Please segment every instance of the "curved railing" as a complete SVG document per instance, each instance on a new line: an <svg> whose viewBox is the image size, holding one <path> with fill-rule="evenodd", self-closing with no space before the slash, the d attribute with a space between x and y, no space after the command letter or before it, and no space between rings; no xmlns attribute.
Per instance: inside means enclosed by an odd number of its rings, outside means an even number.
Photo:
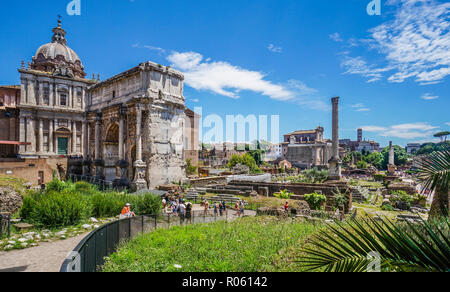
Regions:
<svg viewBox="0 0 450 292"><path fill-rule="evenodd" d="M168 228L179 225L190 224L208 223L218 221L234 218L234 210L229 210L222 215L213 213L213 210L209 210L206 215L204 211L195 211L191 212L191 218L181 217L172 213L168 213L157 215L147 215L114 221L100 227L92 232L82 240L66 259L61 267L60 272L99 272L105 261L105 258L115 252L120 243L131 239L140 234L149 232L158 228Z"/></svg>

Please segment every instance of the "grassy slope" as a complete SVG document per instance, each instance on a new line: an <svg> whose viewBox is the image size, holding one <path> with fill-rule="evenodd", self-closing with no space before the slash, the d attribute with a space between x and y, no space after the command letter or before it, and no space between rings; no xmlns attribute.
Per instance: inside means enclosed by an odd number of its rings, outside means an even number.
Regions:
<svg viewBox="0 0 450 292"><path fill-rule="evenodd" d="M25 189L24 185L27 181L21 178L19 178L7 176L0 175L0 187L10 187L19 193L23 195Z"/></svg>
<svg viewBox="0 0 450 292"><path fill-rule="evenodd" d="M162 229L141 236L121 247L118 252L110 257L104 267L104 271L111 272L123 271L138 272L146 271L157 272L177 271L184 272L245 272L280 271L289 266L288 270L292 270L292 263L288 263L283 259L289 256L283 252L295 247L299 247L310 235L319 230L321 226L305 223L289 223L268 217L257 217L255 218L247 218L229 223L222 222L210 224L194 225L183 227L174 227L168 230ZM178 270L175 265L181 266Z"/></svg>

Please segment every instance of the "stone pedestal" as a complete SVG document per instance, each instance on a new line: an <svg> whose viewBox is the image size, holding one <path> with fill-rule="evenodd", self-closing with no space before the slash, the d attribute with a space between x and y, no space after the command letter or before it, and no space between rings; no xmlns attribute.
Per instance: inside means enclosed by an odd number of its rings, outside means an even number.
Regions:
<svg viewBox="0 0 450 292"><path fill-rule="evenodd" d="M139 160L134 163L135 172L135 176L134 180L132 184L132 187L136 189L136 191L148 189L148 185L146 179L146 175L145 173L147 168L147 164L144 162L140 160Z"/></svg>
<svg viewBox="0 0 450 292"><path fill-rule="evenodd" d="M388 165L388 172L390 176L395 176L396 168L396 166L394 165Z"/></svg>
<svg viewBox="0 0 450 292"><path fill-rule="evenodd" d="M342 176L342 161L339 159L334 158L329 161L329 180L341 180Z"/></svg>

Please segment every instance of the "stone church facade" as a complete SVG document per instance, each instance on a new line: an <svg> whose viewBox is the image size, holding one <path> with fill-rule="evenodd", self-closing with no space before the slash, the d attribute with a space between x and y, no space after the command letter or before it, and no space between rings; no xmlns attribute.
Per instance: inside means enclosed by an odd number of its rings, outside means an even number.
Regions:
<svg viewBox="0 0 450 292"><path fill-rule="evenodd" d="M143 63L127 71L101 82L98 78L87 79L81 60L75 52L67 46L66 33L59 20L57 27L53 29L52 41L40 47L26 69L24 62L19 70L21 80L19 112L19 138L22 143L19 147L19 156L26 159L41 159L63 157L70 157L79 161L79 167L72 170L75 174L112 182L119 186L135 186L138 190L182 180L185 176L185 160L183 147L185 119L185 99L183 95L184 76L179 71L150 62Z"/></svg>

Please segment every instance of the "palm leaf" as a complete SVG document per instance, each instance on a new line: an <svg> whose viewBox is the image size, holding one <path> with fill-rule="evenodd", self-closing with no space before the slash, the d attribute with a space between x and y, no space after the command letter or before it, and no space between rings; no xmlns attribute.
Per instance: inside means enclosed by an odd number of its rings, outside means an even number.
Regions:
<svg viewBox="0 0 450 292"><path fill-rule="evenodd" d="M419 177L422 181L424 185L424 189L430 189L435 190L438 188L444 191L449 189L450 183L450 149L445 149L445 150L432 153L428 157L423 160L419 162Z"/></svg>
<svg viewBox="0 0 450 292"><path fill-rule="evenodd" d="M363 272L371 262L367 257L370 252L377 252L380 256L382 269L396 270L445 271L450 271L450 250L447 237L450 225L448 221L443 224L434 223L422 221L418 224L399 225L385 219L381 222L371 219L363 219L359 221L353 220L347 223L336 223L337 226L329 226L328 230L323 231L314 237L312 241L312 247L308 247L303 250L306 255L298 261L308 270L321 270L337 272Z"/></svg>

